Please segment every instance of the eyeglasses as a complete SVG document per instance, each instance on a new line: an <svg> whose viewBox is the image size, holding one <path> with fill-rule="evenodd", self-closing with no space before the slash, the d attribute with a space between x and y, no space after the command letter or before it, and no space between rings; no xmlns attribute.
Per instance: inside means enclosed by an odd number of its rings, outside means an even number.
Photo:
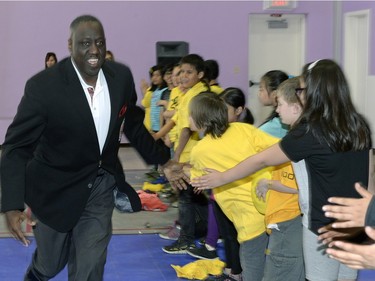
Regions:
<svg viewBox="0 0 375 281"><path fill-rule="evenodd" d="M298 95L307 88L295 88L295 92L297 96Z"/></svg>
<svg viewBox="0 0 375 281"><path fill-rule="evenodd" d="M301 100L300 95L306 88L295 88L295 94L299 104L301 105L302 108L303 106L303 104Z"/></svg>

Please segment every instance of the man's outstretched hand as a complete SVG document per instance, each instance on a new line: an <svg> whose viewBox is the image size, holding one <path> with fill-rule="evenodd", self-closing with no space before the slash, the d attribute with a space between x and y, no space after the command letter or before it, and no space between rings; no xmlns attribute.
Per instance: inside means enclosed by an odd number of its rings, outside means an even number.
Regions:
<svg viewBox="0 0 375 281"><path fill-rule="evenodd" d="M184 165L183 163L180 163L173 160L169 160L167 163L162 166L163 172L173 188L181 190L187 188L187 184L190 180L188 176L185 174L183 169Z"/></svg>

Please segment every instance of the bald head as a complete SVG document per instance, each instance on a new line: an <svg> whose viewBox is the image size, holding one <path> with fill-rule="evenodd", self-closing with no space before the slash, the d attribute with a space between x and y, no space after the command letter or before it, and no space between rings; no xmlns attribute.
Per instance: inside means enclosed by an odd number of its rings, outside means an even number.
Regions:
<svg viewBox="0 0 375 281"><path fill-rule="evenodd" d="M106 43L103 26L98 19L90 15L84 15L77 18L71 23L70 28L71 33L68 42L68 47L76 67L87 84L95 86L98 74L105 60L106 48Z"/></svg>

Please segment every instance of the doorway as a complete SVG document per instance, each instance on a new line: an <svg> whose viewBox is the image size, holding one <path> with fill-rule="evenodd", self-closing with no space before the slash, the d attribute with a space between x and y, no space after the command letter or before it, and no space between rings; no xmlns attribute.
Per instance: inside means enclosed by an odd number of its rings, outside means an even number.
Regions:
<svg viewBox="0 0 375 281"><path fill-rule="evenodd" d="M370 12L369 10L362 10L364 11L349 12L344 14L344 69L350 88L352 100L357 110L367 118L372 132L372 139L375 139L375 114L372 108L375 100L373 96L369 93L371 88L368 84L370 80L369 73L369 65L368 63L370 59L369 50Z"/></svg>
<svg viewBox="0 0 375 281"><path fill-rule="evenodd" d="M367 91L366 82L368 75L369 47L369 10L365 10L365 11L351 12L344 14L344 70L349 83L353 102L360 113L367 114L370 112L368 107L370 106L368 99L368 95Z"/></svg>
<svg viewBox="0 0 375 281"><path fill-rule="evenodd" d="M265 108L259 101L257 96L259 88L259 82L262 75L271 70L281 70L292 76L299 75L302 67L305 61L305 14L251 14L249 17L249 59L248 63L249 67L249 87L248 106L254 116L256 126L260 125L268 116L273 108Z"/></svg>

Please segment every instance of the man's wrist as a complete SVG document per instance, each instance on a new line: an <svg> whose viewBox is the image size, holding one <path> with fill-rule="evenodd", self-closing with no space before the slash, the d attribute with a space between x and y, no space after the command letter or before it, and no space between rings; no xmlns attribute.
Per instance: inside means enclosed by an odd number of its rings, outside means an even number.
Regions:
<svg viewBox="0 0 375 281"><path fill-rule="evenodd" d="M171 159L168 160L168 161L163 164L160 164L161 168L164 169L166 167L170 166L172 164L173 160Z"/></svg>

